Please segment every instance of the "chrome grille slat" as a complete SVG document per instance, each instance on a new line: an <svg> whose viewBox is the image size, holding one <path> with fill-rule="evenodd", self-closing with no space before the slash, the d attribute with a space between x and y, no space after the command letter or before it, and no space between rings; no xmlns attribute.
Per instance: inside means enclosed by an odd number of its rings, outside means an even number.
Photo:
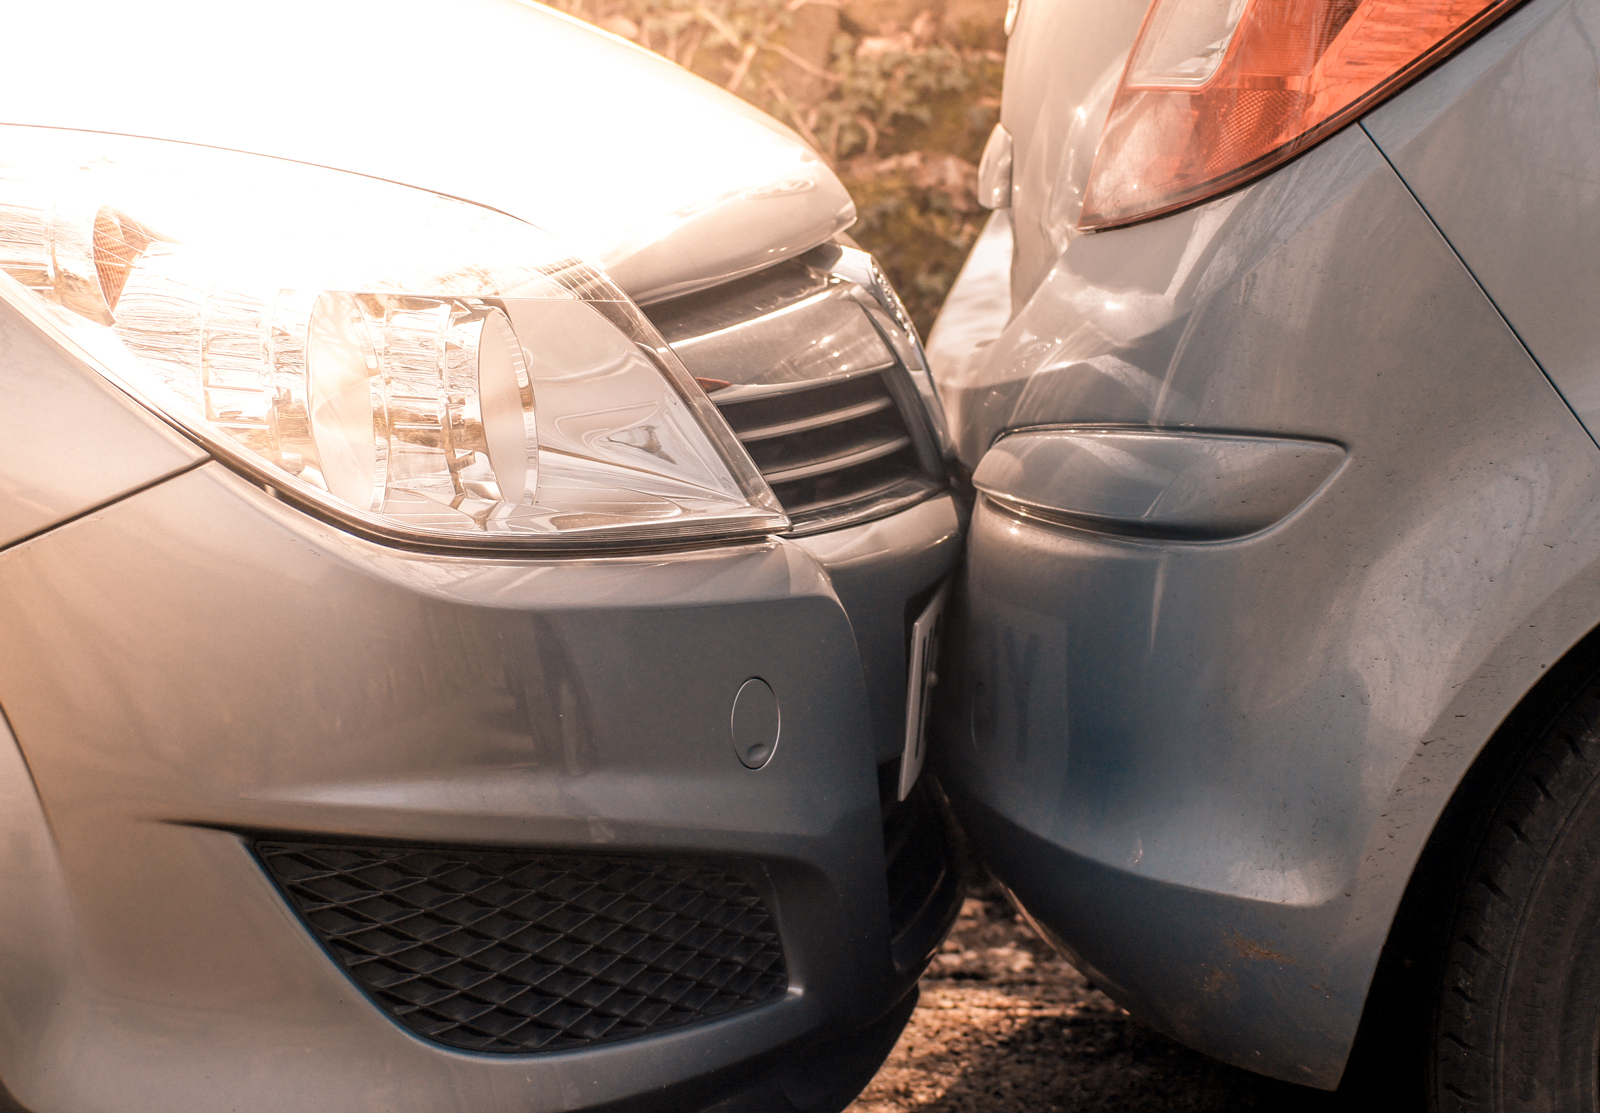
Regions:
<svg viewBox="0 0 1600 1113"><path fill-rule="evenodd" d="M652 304L645 309L692 375L732 384L709 395L791 518L791 534L814 533L893 513L946 487L936 436L900 353L907 347L876 312L877 301L853 280L832 271L841 251L828 245L754 275L677 300Z"/></svg>
<svg viewBox="0 0 1600 1113"><path fill-rule="evenodd" d="M909 441L909 433L880 376L871 376L833 383L794 396L726 406L722 410L759 469L771 482L778 484L832 470L842 470L892 453ZM820 423L790 435L750 440L745 435L749 428L771 428L774 413L798 422L883 401L891 403L850 418Z"/></svg>
<svg viewBox="0 0 1600 1113"><path fill-rule="evenodd" d="M828 457L811 463L763 473L771 485L777 485L831 472L840 471L876 460L910 446L912 442L909 434L884 443L877 444L842 456Z"/></svg>
<svg viewBox="0 0 1600 1113"><path fill-rule="evenodd" d="M760 367L763 382L801 384L814 376L806 374L808 366L824 360L835 374L847 374L892 364L893 356L869 320L841 287L836 285L804 301L788 305L765 317L724 327L713 333L674 340L674 350L700 376L732 382ZM783 317L782 332L770 328L770 320Z"/></svg>
<svg viewBox="0 0 1600 1113"><path fill-rule="evenodd" d="M902 477L883 484L863 487L854 500L846 501L825 495L815 499L792 498L786 505L793 521L797 523L790 531L791 535L802 536L851 525L890 514L925 500L929 495L942 489L940 485L923 477L908 479Z"/></svg>
<svg viewBox="0 0 1600 1113"><path fill-rule="evenodd" d="M745 430L738 434L740 441L747 443L804 432L837 422L842 422L884 410L894 405L893 399L886 396L879 399L871 400L851 406L788 422Z"/></svg>

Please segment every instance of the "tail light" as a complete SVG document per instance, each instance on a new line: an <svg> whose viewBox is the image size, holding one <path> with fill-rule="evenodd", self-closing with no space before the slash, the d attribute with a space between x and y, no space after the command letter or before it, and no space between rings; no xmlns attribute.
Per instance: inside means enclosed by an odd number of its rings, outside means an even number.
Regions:
<svg viewBox="0 0 1600 1113"><path fill-rule="evenodd" d="M1363 113L1479 34L1520 0L1152 0L1112 105L1089 179L1079 226L1086 230L1113 227L1173 211L1232 189L1286 162Z"/></svg>

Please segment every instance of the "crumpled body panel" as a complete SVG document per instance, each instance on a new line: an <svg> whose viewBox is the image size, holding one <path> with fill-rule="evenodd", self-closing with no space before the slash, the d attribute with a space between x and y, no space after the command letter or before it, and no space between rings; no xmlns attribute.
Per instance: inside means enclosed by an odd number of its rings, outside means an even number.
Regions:
<svg viewBox="0 0 1600 1113"><path fill-rule="evenodd" d="M1452 789L1505 715L1600 614L1600 517L1593 499L1600 453L1366 134L1354 127L1261 182L1194 210L1117 231L1073 237L1009 320L993 312L991 342L933 343L934 368L969 468L1008 430L1056 426L1178 431L1317 442L1342 448L1349 458L1293 515L1240 540L1146 536L1039 520L980 496L971 537L935 757L984 858L1030 912L1126 1007L1198 1049L1266 1074L1331 1089L1340 1078L1380 950L1418 854ZM974 272L975 298L996 301Z"/></svg>

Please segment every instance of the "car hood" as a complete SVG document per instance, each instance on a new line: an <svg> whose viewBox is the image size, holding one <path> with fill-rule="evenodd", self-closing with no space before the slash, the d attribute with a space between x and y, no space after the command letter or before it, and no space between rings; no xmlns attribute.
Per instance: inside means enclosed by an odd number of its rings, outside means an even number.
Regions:
<svg viewBox="0 0 1600 1113"><path fill-rule="evenodd" d="M543 227L601 266L638 301L646 302L711 285L807 250L851 224L855 210L838 179L793 133L731 95L645 50L539 5L511 0L279 0L258 4L181 1L143 5L87 0L54 0L7 11L7 63L0 71L0 122L113 132L202 144L307 162L413 185L493 207Z"/></svg>

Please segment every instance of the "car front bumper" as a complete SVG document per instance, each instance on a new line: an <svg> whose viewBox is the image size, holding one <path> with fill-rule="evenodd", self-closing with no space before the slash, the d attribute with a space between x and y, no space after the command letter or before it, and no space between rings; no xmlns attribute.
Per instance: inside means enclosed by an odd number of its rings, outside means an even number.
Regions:
<svg viewBox="0 0 1600 1113"><path fill-rule="evenodd" d="M908 597L937 584L954 564L961 526L949 495L839 534L664 555L540 561L429 555L382 547L310 518L212 462L0 552L0 700L18 746L2 745L7 839L23 849L5 866L7 964L0 976L0 1080L31 1111L548 1109L839 1108L870 1075L908 1017L916 978L961 898L939 820L922 829L921 899L892 894L879 764L857 634L829 575L828 553L840 553L857 591L877 577ZM354 985L298 917L250 849L261 837L369 846L479 848L715 864L759 893L780 937L789 988L777 1000L655 1035L542 1054L480 1054L444 1046L405 1031ZM733 697L749 677L764 678L778 697L782 724L775 756L757 771L742 765L729 737ZM892 907L912 907L916 923L893 923Z"/></svg>

